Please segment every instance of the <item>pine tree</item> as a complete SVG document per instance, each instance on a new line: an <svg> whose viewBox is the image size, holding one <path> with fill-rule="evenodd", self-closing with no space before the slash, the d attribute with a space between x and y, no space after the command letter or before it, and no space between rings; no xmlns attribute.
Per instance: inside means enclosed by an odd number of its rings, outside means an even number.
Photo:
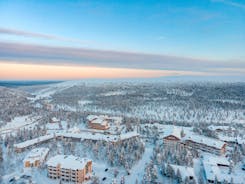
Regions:
<svg viewBox="0 0 245 184"><path fill-rule="evenodd" d="M189 184L190 182L189 183L189 178L187 177L185 177L184 184Z"/></svg>
<svg viewBox="0 0 245 184"><path fill-rule="evenodd" d="M185 136L183 128L181 130L181 137L184 137Z"/></svg>
<svg viewBox="0 0 245 184"><path fill-rule="evenodd" d="M204 184L205 182L204 181L202 172L199 172L199 176L198 181L199 184Z"/></svg>
<svg viewBox="0 0 245 184"><path fill-rule="evenodd" d="M162 168L162 174L165 175L166 175L166 167L164 162L163 161Z"/></svg>
<svg viewBox="0 0 245 184"><path fill-rule="evenodd" d="M182 177L180 172L178 168L176 175L178 183L181 183L182 181Z"/></svg>
<svg viewBox="0 0 245 184"><path fill-rule="evenodd" d="M216 175L215 177L214 184L218 184L218 179Z"/></svg>
<svg viewBox="0 0 245 184"><path fill-rule="evenodd" d="M120 184L125 184L125 180L124 176L122 176L120 182Z"/></svg>
<svg viewBox="0 0 245 184"><path fill-rule="evenodd" d="M168 164L166 170L166 175L169 177L174 177L174 171L172 167L171 168L170 164Z"/></svg>
<svg viewBox="0 0 245 184"><path fill-rule="evenodd" d="M0 162L3 161L3 153L1 145L0 148Z"/></svg>

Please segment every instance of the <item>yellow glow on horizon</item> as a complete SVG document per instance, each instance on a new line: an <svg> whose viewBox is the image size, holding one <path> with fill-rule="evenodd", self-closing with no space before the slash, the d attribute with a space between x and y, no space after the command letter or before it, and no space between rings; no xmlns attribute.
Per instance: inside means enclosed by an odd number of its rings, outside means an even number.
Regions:
<svg viewBox="0 0 245 184"><path fill-rule="evenodd" d="M0 79L3 80L62 80L72 80L76 79L97 78L135 78L139 77L140 78L168 76L179 75L190 72L173 71L165 70L152 70L138 69L116 68L110 68L83 66L62 66L52 65L30 64L10 63L4 62L0 62Z"/></svg>

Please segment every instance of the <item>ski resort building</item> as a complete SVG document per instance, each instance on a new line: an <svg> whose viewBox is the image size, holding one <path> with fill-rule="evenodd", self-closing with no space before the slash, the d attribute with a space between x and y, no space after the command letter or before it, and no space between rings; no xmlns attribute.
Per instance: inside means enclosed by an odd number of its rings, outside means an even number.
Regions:
<svg viewBox="0 0 245 184"><path fill-rule="evenodd" d="M223 183L225 180L227 183L231 183L232 178L233 180L233 182L236 183L241 183L243 182L239 182L245 179L238 175L234 175L234 173L230 173L230 171L229 167L230 163L225 156L216 156L209 154L205 154L207 155L203 155L202 161L205 175L206 179L208 182L209 183L213 183L217 182L218 183Z"/></svg>
<svg viewBox="0 0 245 184"><path fill-rule="evenodd" d="M72 155L57 155L49 159L47 163L48 173L48 177L52 179L59 179L63 181L70 182L79 183L79 184L84 182L84 181L89 179L92 172L92 161L86 158L82 158L76 157Z"/></svg>
<svg viewBox="0 0 245 184"><path fill-rule="evenodd" d="M14 148L16 152L21 152L28 148L33 147L34 145L36 146L41 144L44 143L48 142L54 138L56 137L53 135L43 135L45 136L40 136L40 137L25 141L21 143L15 144L14 143Z"/></svg>
<svg viewBox="0 0 245 184"><path fill-rule="evenodd" d="M106 135L102 133L83 132L79 133L66 133L62 132L53 134L50 134L42 136L16 144L14 144L14 148L16 152L21 152L28 148L30 148L39 145L43 143L46 143L50 141L55 139L64 141L68 140L72 141L91 140L98 141L102 141L115 143L119 141L123 141L128 139L132 139L140 136L139 135L137 132L133 131L131 132L129 132L117 135Z"/></svg>
<svg viewBox="0 0 245 184"><path fill-rule="evenodd" d="M87 117L88 123L88 127L91 128L101 130L106 130L110 128L108 120L108 117L106 116L102 116L90 115Z"/></svg>
<svg viewBox="0 0 245 184"><path fill-rule="evenodd" d="M185 145L186 146L195 149L200 150L214 154L219 155L221 155L225 153L226 151L226 143L222 141L216 139L210 138L204 136L198 135L193 135L195 134L188 136L184 138L183 137L183 141Z"/></svg>
<svg viewBox="0 0 245 184"><path fill-rule="evenodd" d="M26 155L26 156L24 160L23 161L24 166L25 168L32 167L38 167L44 163L49 152L49 149L47 148L37 148L32 150Z"/></svg>
<svg viewBox="0 0 245 184"><path fill-rule="evenodd" d="M173 146L181 142L181 129L178 127L173 126L169 127L166 131L165 129L163 137L163 142L164 144L169 146Z"/></svg>

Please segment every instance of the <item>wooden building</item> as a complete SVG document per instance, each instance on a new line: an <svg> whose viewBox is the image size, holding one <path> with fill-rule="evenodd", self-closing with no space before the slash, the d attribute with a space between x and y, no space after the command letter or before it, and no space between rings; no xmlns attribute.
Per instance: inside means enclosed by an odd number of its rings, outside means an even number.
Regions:
<svg viewBox="0 0 245 184"><path fill-rule="evenodd" d="M179 143L181 143L181 130L180 128L175 126L172 126L170 127L166 130L164 131L163 140L164 145L171 146L173 146Z"/></svg>
<svg viewBox="0 0 245 184"><path fill-rule="evenodd" d="M89 115L87 118L88 123L88 127L91 128L101 130L106 130L110 128L109 124L109 120L107 116L103 116Z"/></svg>

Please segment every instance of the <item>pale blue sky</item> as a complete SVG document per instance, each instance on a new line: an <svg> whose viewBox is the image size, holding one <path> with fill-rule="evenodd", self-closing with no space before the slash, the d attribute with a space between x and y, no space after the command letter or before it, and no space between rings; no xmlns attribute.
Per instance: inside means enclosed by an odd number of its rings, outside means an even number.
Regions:
<svg viewBox="0 0 245 184"><path fill-rule="evenodd" d="M44 0L40 1L34 0L0 0L0 47L3 49L0 52L0 59L5 60L12 59L20 56L13 51L5 52L9 48L5 48L7 44L26 44L59 47L81 48L125 52L133 52L145 54L154 54L182 58L192 58L209 62L211 67L216 67L216 62L229 62L229 68L243 68L245 61L245 0L194 0L182 1L184 0L145 1L141 0L132 2L124 0L120 1L84 1ZM23 59L31 60L31 57L24 53ZM42 54L39 60L44 60L43 57L48 58ZM114 65L112 63L112 67L120 67L120 64ZM142 66L138 67L147 69L148 65ZM133 68L137 68L137 64L133 64ZM165 65L162 69L168 69ZM40 55L36 55L35 60ZM121 65L125 68L125 63ZM226 63L223 67L227 67Z"/></svg>

